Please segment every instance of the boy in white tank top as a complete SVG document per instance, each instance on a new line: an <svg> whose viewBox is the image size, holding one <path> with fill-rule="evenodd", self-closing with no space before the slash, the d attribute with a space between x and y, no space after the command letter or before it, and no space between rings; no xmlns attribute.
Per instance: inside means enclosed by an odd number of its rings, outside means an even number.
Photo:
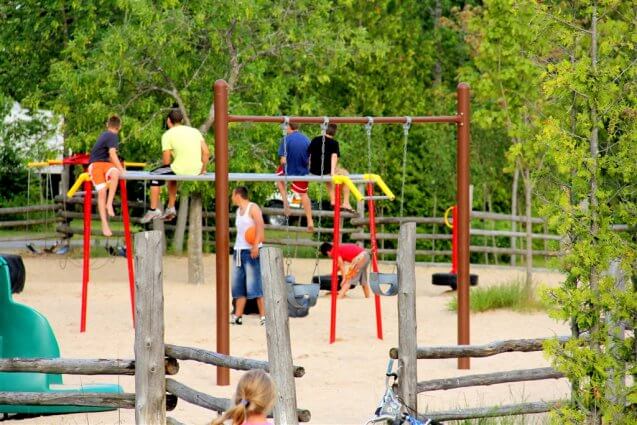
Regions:
<svg viewBox="0 0 637 425"><path fill-rule="evenodd" d="M248 299L256 299L262 326L265 324L265 308L260 268L259 250L264 239L264 223L261 210L259 206L249 201L248 190L241 186L234 189L232 193L232 203L237 207L235 223L237 232L234 248L233 265L232 296L236 301L235 312L232 316L231 323L237 325L241 325L243 312ZM251 243L246 240L246 233L253 225L255 229L254 239Z"/></svg>

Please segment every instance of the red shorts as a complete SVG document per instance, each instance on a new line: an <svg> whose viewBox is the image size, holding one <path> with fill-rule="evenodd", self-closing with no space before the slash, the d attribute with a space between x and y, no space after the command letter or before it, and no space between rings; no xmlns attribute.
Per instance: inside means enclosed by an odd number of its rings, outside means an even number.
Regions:
<svg viewBox="0 0 637 425"><path fill-rule="evenodd" d="M111 179L111 173L118 171L114 164L110 162L95 162L90 164L88 168L88 172L90 176L94 186L97 191L99 191L107 187L108 183Z"/></svg>
<svg viewBox="0 0 637 425"><path fill-rule="evenodd" d="M294 192L300 194L304 194L308 192L308 182L306 181L292 181L292 183L291 187ZM276 175L284 175L284 171L283 166L280 165L276 171Z"/></svg>

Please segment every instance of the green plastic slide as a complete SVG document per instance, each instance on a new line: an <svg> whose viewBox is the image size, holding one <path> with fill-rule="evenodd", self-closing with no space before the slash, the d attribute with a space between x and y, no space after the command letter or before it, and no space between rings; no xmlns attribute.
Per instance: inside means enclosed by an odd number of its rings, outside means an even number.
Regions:
<svg viewBox="0 0 637 425"><path fill-rule="evenodd" d="M59 347L54 333L47 319L35 309L16 302L12 298L11 278L24 279L25 274L22 260L19 256L0 254L0 358L60 358ZM0 392L31 392L58 393L71 391L113 393L123 393L121 386L114 384L93 384L76 386L63 386L62 375L47 373L28 373L0 372ZM36 415L91 412L115 410L111 408L85 406L48 406L26 405L0 405L0 413ZM13 285L22 289L23 282Z"/></svg>

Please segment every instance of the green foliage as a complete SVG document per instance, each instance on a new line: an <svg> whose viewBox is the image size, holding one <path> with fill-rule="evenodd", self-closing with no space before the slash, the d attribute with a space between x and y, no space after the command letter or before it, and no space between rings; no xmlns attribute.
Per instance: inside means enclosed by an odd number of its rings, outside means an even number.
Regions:
<svg viewBox="0 0 637 425"><path fill-rule="evenodd" d="M541 302L535 288L529 288L521 282L515 281L487 287L483 287L471 288L470 303L470 308L471 312L478 313L492 310L503 309L510 309L515 311L526 312L540 311L546 309L546 305ZM451 311L457 311L457 296L455 296L448 302L448 309Z"/></svg>
<svg viewBox="0 0 637 425"><path fill-rule="evenodd" d="M568 376L574 387L574 405L559 410L554 417L556 423L604 422L621 424L636 423L635 410L624 402L635 390L634 383L627 388L609 381L612 369L620 376L626 370L635 370L635 352L630 350L635 337L622 340L612 329L612 324L624 320L633 328L637 317L635 289L629 285L624 289L617 288L614 278L606 274L612 260L620 260L623 271L630 275L635 266L636 246L633 235L613 231L612 223L635 225L637 175L635 169L637 88L634 84L637 74L634 64L637 53L635 41L636 10L626 3L585 1L576 3L534 4L535 12L544 21L535 31L535 36L551 47L544 56L539 56L545 49L530 46L530 50L546 63L543 90L548 105L538 123L542 130L530 143L530 149L519 154L540 165L533 170L539 194L543 201L540 211L557 231L566 237L565 254L561 259L561 267L568 277L562 286L550 291L548 297L552 303L551 315L557 319L570 321L574 331L587 333L588 340L574 340L562 347L554 343L547 347L556 368Z"/></svg>

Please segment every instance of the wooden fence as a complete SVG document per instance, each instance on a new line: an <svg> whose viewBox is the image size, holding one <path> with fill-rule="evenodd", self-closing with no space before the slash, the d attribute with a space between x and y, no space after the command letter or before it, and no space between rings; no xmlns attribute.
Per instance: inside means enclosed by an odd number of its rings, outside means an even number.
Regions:
<svg viewBox="0 0 637 425"><path fill-rule="evenodd" d="M484 255L483 262L499 264L503 255L514 257L527 254L526 245L531 244L531 256L553 257L559 255L558 243L562 237L547 232L545 223L542 219L534 217L531 221L533 225L542 227L542 232L528 233L521 231L486 229L488 221L493 228L497 222L525 222L527 217L476 211L471 212L474 228L470 229L471 241L470 252ZM376 223L381 227L377 237L379 244L379 254L393 256L397 254L396 246L398 238L397 226L404 222L414 222L418 225L416 254L422 262L428 256L430 261L435 261L437 257L451 257L451 231L445 226L443 217L385 217L376 217ZM79 208L83 203L83 196L79 195L69 199L56 198L56 204L40 205L24 207L0 208L0 215L22 215L24 219L0 220L0 228L16 228L56 223L56 229L61 237L68 238L84 232L81 222L83 214ZM319 232L322 240L332 239L333 229L330 224L334 215L333 211L314 210L313 217L325 219L323 226L315 229L314 237L305 237L306 229L300 222L305 213L301 210L292 209L291 214L291 226L280 225L281 220L266 225L266 230L279 232L268 237L268 243L276 245L306 247L317 247L322 243L318 239ZM370 240L370 235L367 230L368 219L355 214L342 212L342 236L348 240L362 244ZM140 224L140 214L145 208L144 202L128 201L132 212L131 223ZM214 225L215 213L211 211L202 213L205 225L202 232L214 234L216 229ZM263 211L264 215L271 217L283 217L283 209L265 207ZM32 214L53 213L51 217L28 217ZM165 230L171 231L176 228L173 224L165 224ZM100 236L99 229L92 229L92 235ZM123 232L114 230L115 236L123 236ZM98 220L98 214L93 214L91 219ZM514 240L524 240L524 245ZM231 227L229 232L233 233L235 229ZM233 223L234 214L230 214ZM114 220L121 220L118 215ZM97 204L94 198L91 203ZM280 232L286 232L284 237Z"/></svg>
<svg viewBox="0 0 637 425"><path fill-rule="evenodd" d="M546 339L527 339L500 341L484 345L473 345L433 347L417 347L416 290L415 265L413 259L415 257L416 223L403 223L400 228L399 259L398 325L399 329L398 337L399 347L390 349L390 358L399 360L399 385L396 390L400 397L407 405L417 409L417 393L475 386L483 386L503 383L562 378L562 374L550 368L541 368L472 375L448 379L439 379L417 382L417 359L430 359L484 357L496 355L507 352L524 352L541 351ZM529 403L439 412L425 412L427 418L438 420L458 420L545 412L565 401L559 401ZM565 342L568 337L562 337L560 342Z"/></svg>
<svg viewBox="0 0 637 425"><path fill-rule="evenodd" d="M220 413L232 406L231 399L214 397L194 389L168 376L177 376L180 361L195 361L213 366L241 370L261 369L270 372L277 387L278 400L274 412L275 423L296 425L300 422L309 422L311 416L309 410L297 409L294 379L302 377L306 371L301 367L293 365L289 335L289 326L286 306L275 301L286 298L281 294L286 290L283 278L283 265L280 250L273 248L263 248L261 257L270 264L262 268L272 275L272 279L265 276L265 301L267 306L266 327L270 362L224 355L198 348L164 344L162 261L162 233L157 231L135 234L136 287L135 359L121 360L106 359L92 360L68 359L0 359L0 372L31 372L94 375L135 375L135 393L112 394L69 392L60 393L0 392L0 404L59 405L75 405L135 409L136 424L153 425L166 423L166 412L174 409L179 399ZM168 423L180 424L176 419L168 418Z"/></svg>

